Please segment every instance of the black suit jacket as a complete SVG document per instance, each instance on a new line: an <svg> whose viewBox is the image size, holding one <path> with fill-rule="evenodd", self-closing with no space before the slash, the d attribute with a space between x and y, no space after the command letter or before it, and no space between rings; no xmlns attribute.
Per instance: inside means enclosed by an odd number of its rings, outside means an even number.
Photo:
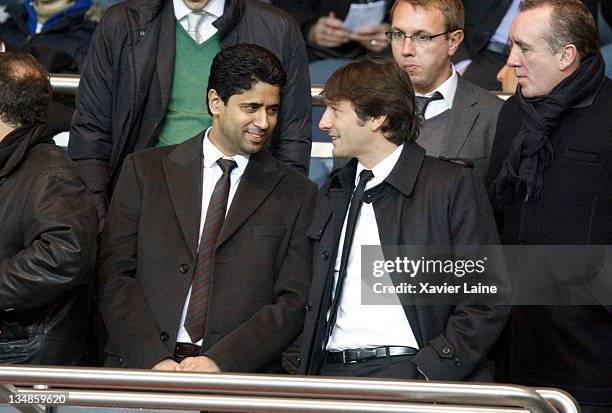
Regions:
<svg viewBox="0 0 612 413"><path fill-rule="evenodd" d="M194 272L199 234L202 182L202 133L180 145L146 150L131 155L126 159L101 237L98 278L101 310L109 336L108 352L112 357L107 363L132 368L150 368L162 359L172 357L183 307ZM242 177L215 247L208 311L202 353L212 358L223 371L253 372L262 370L279 358L282 351L301 331L311 274L310 249L306 234L311 217L316 187L299 173L277 160L264 148L252 156Z"/></svg>
<svg viewBox="0 0 612 413"><path fill-rule="evenodd" d="M398 162L372 201L382 245L416 245L496 244L498 240L492 214L481 184L473 176L472 170L452 163L425 156L425 151L415 143L406 143ZM424 306L404 305L404 310L416 337L420 350L413 360L429 379L442 380L486 380L492 377L485 367L485 357L507 321L508 309L494 306L473 306L461 304L456 306ZM319 192L313 221L308 235L313 241L313 281L302 340L302 357L301 374L317 374L320 368L327 307L321 304L331 284L339 237L352 191L357 162L354 158L349 164L333 173Z"/></svg>

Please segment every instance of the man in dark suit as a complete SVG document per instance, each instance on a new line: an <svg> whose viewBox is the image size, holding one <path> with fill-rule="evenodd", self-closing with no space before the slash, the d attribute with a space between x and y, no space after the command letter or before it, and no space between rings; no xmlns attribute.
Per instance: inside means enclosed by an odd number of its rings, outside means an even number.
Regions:
<svg viewBox="0 0 612 413"><path fill-rule="evenodd" d="M218 54L212 63L208 89L208 107L213 120L212 127L180 145L146 150L132 155L126 159L101 239L98 281L102 314L109 336L107 365L164 370L253 372L273 369L279 365L281 352L301 332L310 278L310 247L306 236L314 200L315 186L297 171L275 159L264 146L276 124L280 107L280 90L286 78L282 65L271 52L259 46L242 44L230 47Z"/></svg>
<svg viewBox="0 0 612 413"><path fill-rule="evenodd" d="M518 79L517 93L507 101L502 108L489 171L490 192L498 214L501 242L510 245L573 245L576 251L582 251L581 246L612 245L612 161L611 118L612 96L612 81L605 76L603 59L599 53L597 27L587 8L577 0L530 0L522 2L520 12L511 27L510 36L513 45L508 60ZM503 382L542 387L558 387L570 393L580 403L583 412L611 412L612 408L612 361L608 355L612 337L612 306L604 299L576 300L566 292L579 290L588 297L591 288L608 298L605 283L610 284L609 267L603 267L602 278L595 272L585 274L580 265L568 276L561 277L556 265L559 260L553 259L534 274L522 271L523 277L551 285L560 291L561 300L556 299L551 303L568 305L514 306L501 342L497 376ZM538 248L524 248L521 261L530 263ZM551 302L544 294L537 304ZM589 258L587 268L597 262Z"/></svg>
<svg viewBox="0 0 612 413"><path fill-rule="evenodd" d="M309 236L314 241L313 282L303 336L301 373L308 374L447 380L486 380L492 378L485 366L486 355L505 323L508 310L485 303L474 305L462 301L452 305L414 305L407 294L391 294L397 305L362 305L364 283L361 270L363 264L361 247L365 245L392 246L404 245L423 246L446 246L495 244L497 240L492 214L480 184L469 167L429 157L414 141L418 133L413 89L407 73L390 60L366 59L347 65L333 74L323 90L328 105L319 126L328 132L334 145L333 155L353 158L347 165L335 171L319 192ZM504 280L492 280L501 286Z"/></svg>
<svg viewBox="0 0 612 413"><path fill-rule="evenodd" d="M460 78L451 63L451 58L463 40L463 28L464 20L463 7L460 0L437 0L429 2L427 7L423 6L421 1L411 0L397 0L391 12L392 27L388 35L394 58L409 74L417 96L417 105L421 118L421 132L416 142L423 147L429 156L470 159L474 163L477 176L483 180L487 170L488 160L494 136L497 116L503 102L492 94Z"/></svg>

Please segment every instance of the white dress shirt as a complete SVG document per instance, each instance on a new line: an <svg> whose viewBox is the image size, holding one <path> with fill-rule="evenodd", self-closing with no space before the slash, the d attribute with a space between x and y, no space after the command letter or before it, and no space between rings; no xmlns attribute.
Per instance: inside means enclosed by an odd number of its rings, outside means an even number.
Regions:
<svg viewBox="0 0 612 413"><path fill-rule="evenodd" d="M196 29L200 36L201 41L203 42L211 38L219 30L211 24L223 15L224 10L225 0L210 0L208 4L201 10L205 15L199 23ZM186 6L183 0L173 0L174 12L176 18L184 29L188 32L188 19L187 17L193 10Z"/></svg>
<svg viewBox="0 0 612 413"><path fill-rule="evenodd" d="M206 131L203 143L203 178L201 216L200 222L199 233L201 235L205 222L206 215L211 196L215 186L222 174L221 169L217 163L218 158L233 159L238 165L230 172L230 188L227 207L226 214L230 207L240 181L249 161L249 155L236 155L232 157L225 156L209 139L210 128ZM185 301L178 331L177 342L188 343L192 342L184 326L188 306L191 293L191 287L190 287ZM193 344L202 345L203 339Z"/></svg>
<svg viewBox="0 0 612 413"><path fill-rule="evenodd" d="M416 93L416 96L421 96L430 97L437 91L441 93L444 99L431 101L428 105L424 114L424 119L430 119L448 110L452 109L454 99L458 83L458 75L453 65L451 65L452 72L450 77L437 88L426 94L422 94Z"/></svg>
<svg viewBox="0 0 612 413"><path fill-rule="evenodd" d="M340 299L335 327L327 345L327 350L341 351L346 349L365 348L384 346L405 346L419 348L412 329L398 298L394 305L362 305L361 300L361 289L367 287L361 276L361 245L381 245L376 218L372 204L363 203L359 217L356 223L354 238L351 246L347 269L347 274ZM372 169L374 176L366 185L367 190L383 182L395 165L400 156L403 144ZM336 288L347 221L346 215L339 243L338 253L334 269L334 295ZM357 169L355 186L357 185L360 173L365 167L359 162Z"/></svg>

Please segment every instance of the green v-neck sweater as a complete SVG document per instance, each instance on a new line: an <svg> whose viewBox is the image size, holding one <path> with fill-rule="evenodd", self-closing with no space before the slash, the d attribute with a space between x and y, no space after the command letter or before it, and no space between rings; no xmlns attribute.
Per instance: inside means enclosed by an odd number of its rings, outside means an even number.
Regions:
<svg viewBox="0 0 612 413"><path fill-rule="evenodd" d="M221 49L217 33L201 44L196 43L177 20L176 25L176 42L171 94L169 104L164 119L158 141L156 146L164 146L180 143L192 137L201 131L211 126L212 121L207 109L206 91L212 62L214 57Z"/></svg>

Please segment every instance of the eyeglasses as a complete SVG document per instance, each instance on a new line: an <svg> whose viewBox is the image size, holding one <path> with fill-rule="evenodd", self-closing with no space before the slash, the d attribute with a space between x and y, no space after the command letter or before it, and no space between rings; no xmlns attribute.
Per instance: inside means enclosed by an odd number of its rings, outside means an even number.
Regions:
<svg viewBox="0 0 612 413"><path fill-rule="evenodd" d="M415 45L420 46L424 46L430 43L434 38L450 33L449 31L433 35L428 34L423 32L418 32L411 35L408 35L402 31L386 31L385 34L387 38L388 43L392 44L395 43L399 44L403 44L408 37Z"/></svg>

